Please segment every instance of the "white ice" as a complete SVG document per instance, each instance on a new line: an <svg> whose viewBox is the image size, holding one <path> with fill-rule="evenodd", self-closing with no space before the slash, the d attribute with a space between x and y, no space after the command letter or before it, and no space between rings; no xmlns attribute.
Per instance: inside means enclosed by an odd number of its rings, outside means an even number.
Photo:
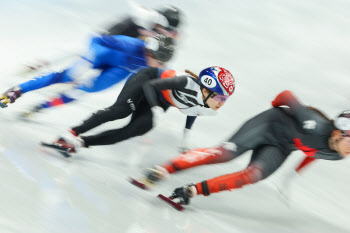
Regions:
<svg viewBox="0 0 350 233"><path fill-rule="evenodd" d="M289 193L289 201L285 200L275 188L303 156L300 152L293 153L280 170L263 182L230 192L224 192L206 197L196 197L184 212L178 212L157 199L158 192L168 196L174 188L242 169L248 163L250 152L227 164L198 167L172 176L150 192L138 189L127 182L129 176L138 177L143 169L155 164L160 164L177 155L177 147L180 141L185 117L174 109L167 112L168 119L147 135L114 145L97 147L82 150L71 158L66 159L54 152L40 147L39 142L43 140L51 141L64 130L79 123L95 111L113 103L121 89L120 85L105 92L87 96L80 102L44 112L29 122L19 121L16 116L42 100L51 93L67 87L60 86L29 93L6 109L0 109L0 232L52 233L75 232L94 233L121 232L125 233L184 232L249 232L284 233L288 232L309 233L349 232L350 190L348 183L350 161L318 161L292 181ZM149 1L139 3L155 7L163 3L170 3L179 7L185 12L186 19L178 52L169 67L182 70L188 68L196 72L208 66L219 65L230 70L236 78L236 92L217 117L198 118L193 130L190 143L192 147L206 147L215 145L229 137L248 118L270 107L270 102L281 90L290 89L304 102L324 110L330 117L334 117L342 110L349 109L350 39L350 2L343 0L294 1L282 0L223 0ZM88 34L106 24L120 19L127 14L129 9L126 1L116 0L53 0L49 1L3 0L0 4L0 92L30 78L16 75L22 64L41 58L55 59L63 54L77 54L83 52L88 40ZM124 121L109 123L90 132L92 133L120 126Z"/></svg>

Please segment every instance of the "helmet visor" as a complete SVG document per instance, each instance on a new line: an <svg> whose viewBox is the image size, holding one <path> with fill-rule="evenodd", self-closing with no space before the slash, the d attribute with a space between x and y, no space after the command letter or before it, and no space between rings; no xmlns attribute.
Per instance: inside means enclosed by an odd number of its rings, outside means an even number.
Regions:
<svg viewBox="0 0 350 233"><path fill-rule="evenodd" d="M213 93L211 97L212 98L217 101L220 102L226 102L229 97L229 96L222 95L214 93Z"/></svg>
<svg viewBox="0 0 350 233"><path fill-rule="evenodd" d="M350 139L350 130L341 130L343 138L344 137L349 137L349 141Z"/></svg>

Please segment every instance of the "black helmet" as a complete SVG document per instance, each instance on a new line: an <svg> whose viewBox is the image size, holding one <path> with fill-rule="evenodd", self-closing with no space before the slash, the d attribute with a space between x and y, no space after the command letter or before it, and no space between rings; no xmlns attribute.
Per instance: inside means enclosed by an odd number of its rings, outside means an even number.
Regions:
<svg viewBox="0 0 350 233"><path fill-rule="evenodd" d="M163 9L159 10L159 13L163 15L168 21L169 25L169 29L173 29L178 27L179 26L181 22L180 17L181 17L181 13L179 9L173 6L168 6Z"/></svg>
<svg viewBox="0 0 350 233"><path fill-rule="evenodd" d="M164 62L166 62L170 60L173 55L175 47L174 46L174 40L171 38L161 34L158 34L152 37L148 37L146 40L145 48L152 56L154 58L159 61Z"/></svg>

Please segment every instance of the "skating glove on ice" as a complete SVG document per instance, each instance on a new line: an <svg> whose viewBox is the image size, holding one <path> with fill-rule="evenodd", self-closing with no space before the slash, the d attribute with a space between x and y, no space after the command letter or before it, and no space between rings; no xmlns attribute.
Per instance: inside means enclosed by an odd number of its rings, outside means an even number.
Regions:
<svg viewBox="0 0 350 233"><path fill-rule="evenodd" d="M178 198L180 202L178 203L182 204L187 205L190 203L190 198L191 198L197 195L197 190L195 185L194 184L190 184L183 187L177 188L173 191L173 194L169 197L173 199Z"/></svg>
<svg viewBox="0 0 350 233"><path fill-rule="evenodd" d="M160 125L163 120L164 116L164 111L161 107L157 106L155 106L151 108L152 114L152 119L153 127L155 127L159 125Z"/></svg>

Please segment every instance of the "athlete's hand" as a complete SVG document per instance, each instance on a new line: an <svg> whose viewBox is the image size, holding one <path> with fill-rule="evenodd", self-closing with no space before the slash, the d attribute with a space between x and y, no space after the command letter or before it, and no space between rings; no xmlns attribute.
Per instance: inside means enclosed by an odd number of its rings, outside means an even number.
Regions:
<svg viewBox="0 0 350 233"><path fill-rule="evenodd" d="M197 189L195 185L194 184L190 184L182 187L176 188L173 192L173 194L169 197L172 199L178 199L180 204L188 205L190 202L190 198L191 198L197 195Z"/></svg>
<svg viewBox="0 0 350 233"><path fill-rule="evenodd" d="M184 145L180 145L178 148L178 152L183 153L189 150L189 147Z"/></svg>
<svg viewBox="0 0 350 233"><path fill-rule="evenodd" d="M300 176L299 175L294 169L291 169L291 170L281 176L281 178L277 180L271 180L270 185L272 185L272 188L278 191L279 196L284 203L289 207L290 207L291 201L292 195L291 197L292 191L292 184L298 180Z"/></svg>
<svg viewBox="0 0 350 233"><path fill-rule="evenodd" d="M284 105L288 105L288 102L296 99L292 92L288 90L285 90L277 95L276 97L272 102L272 106L274 107L278 107Z"/></svg>
<svg viewBox="0 0 350 233"><path fill-rule="evenodd" d="M153 127L155 127L159 125L163 120L164 116L164 110L159 106L155 106L151 108L152 114L152 119Z"/></svg>
<svg viewBox="0 0 350 233"><path fill-rule="evenodd" d="M14 103L16 100L17 99L22 95L22 91L21 88L17 87L13 87L15 88L12 88L6 91L1 98L1 100L7 101L6 100L11 103Z"/></svg>

